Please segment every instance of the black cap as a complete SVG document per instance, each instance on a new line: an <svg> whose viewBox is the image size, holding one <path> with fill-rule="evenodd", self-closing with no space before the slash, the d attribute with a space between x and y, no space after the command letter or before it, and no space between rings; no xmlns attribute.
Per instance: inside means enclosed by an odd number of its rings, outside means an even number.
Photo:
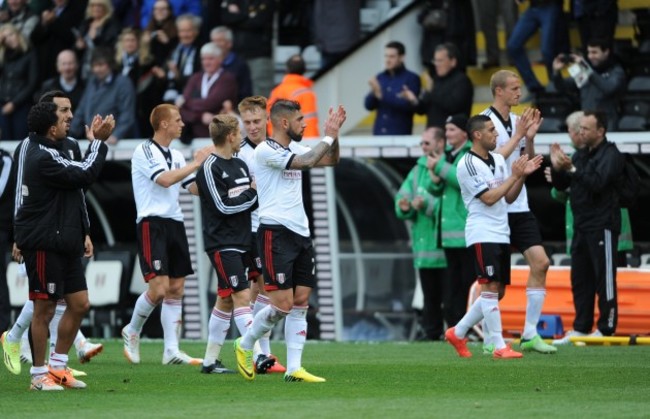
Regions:
<svg viewBox="0 0 650 419"><path fill-rule="evenodd" d="M467 132L467 128L468 118L463 114L458 114L450 116L446 119L446 124L451 124L455 125L462 130L466 132Z"/></svg>

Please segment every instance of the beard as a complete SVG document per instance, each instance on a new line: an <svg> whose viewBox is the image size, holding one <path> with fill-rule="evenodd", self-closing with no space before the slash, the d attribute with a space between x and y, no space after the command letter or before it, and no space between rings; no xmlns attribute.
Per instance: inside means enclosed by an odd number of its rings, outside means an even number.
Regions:
<svg viewBox="0 0 650 419"><path fill-rule="evenodd" d="M302 133L298 133L293 130L290 127L287 132L287 135L293 140L297 142L299 142L302 140L303 136L303 134Z"/></svg>

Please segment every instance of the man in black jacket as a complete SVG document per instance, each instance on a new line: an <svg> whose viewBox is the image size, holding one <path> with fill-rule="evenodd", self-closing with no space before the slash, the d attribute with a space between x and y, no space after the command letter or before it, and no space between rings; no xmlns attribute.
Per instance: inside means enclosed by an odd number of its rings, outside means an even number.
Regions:
<svg viewBox="0 0 650 419"><path fill-rule="evenodd" d="M606 141L606 119L602 112L586 111L580 123L580 134L585 147L577 150L570 159L556 143L551 146L552 177L554 186L559 190L570 188L571 207L574 215L574 235L571 247L571 281L576 315L573 326L574 330L569 332L567 336L584 336L590 333L593 327L595 294L598 295L599 316L595 336L608 336L614 334L617 323L616 250L621 221L619 199L617 188L623 173L624 159L614 143Z"/></svg>
<svg viewBox="0 0 650 419"><path fill-rule="evenodd" d="M12 160L10 154L4 150L0 149L0 331L6 330L10 323L10 304L8 287L6 275L7 266L5 256L9 248L9 243L11 234L13 207L13 183L11 174L12 166Z"/></svg>
<svg viewBox="0 0 650 419"><path fill-rule="evenodd" d="M425 86L418 98L410 92L406 93L408 100L417 105L416 112L427 115L427 127L437 127L444 128L448 117L457 114L470 115L472 106L474 89L471 81L464 71L458 67L458 49L453 43L445 43L436 47L432 62L435 68L434 78L428 77L429 83L424 82Z"/></svg>
<svg viewBox="0 0 650 419"><path fill-rule="evenodd" d="M48 102L35 105L30 111L28 118L30 141L25 151L25 162L21 175L21 187L22 203L16 214L14 222L16 246L21 249L26 265L30 288L30 297L34 302L34 314L30 330L33 358L31 390L62 390L63 386L71 388L86 388L85 383L74 378L67 367L67 354L89 305L86 283L80 257L84 252L85 238L83 215L85 210L83 188L89 187L101 172L108 148L102 141L108 136L101 135L102 140L96 140L94 134L103 123L114 125L110 116L104 121L98 116L93 120L91 128L87 128L86 133L91 142L83 162L73 162L67 154L61 152L63 141L67 135L72 117L70 110ZM56 302L61 296L67 301L67 307L60 322L59 333L54 353L50 354L49 369L44 365L49 325L55 310Z"/></svg>

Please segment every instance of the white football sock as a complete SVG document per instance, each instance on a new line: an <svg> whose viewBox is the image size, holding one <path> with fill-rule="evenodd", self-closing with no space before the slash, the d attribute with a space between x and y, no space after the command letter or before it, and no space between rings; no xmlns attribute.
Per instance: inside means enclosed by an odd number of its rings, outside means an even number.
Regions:
<svg viewBox="0 0 650 419"><path fill-rule="evenodd" d="M161 322L163 330L164 340L164 346L166 353L174 354L179 351L179 343L180 331L182 323L182 299L164 299L162 304L161 313Z"/></svg>
<svg viewBox="0 0 650 419"><path fill-rule="evenodd" d="M239 332L241 336L245 335L251 325L253 320L253 316L250 307L240 307L234 309L234 317L235 323Z"/></svg>
<svg viewBox="0 0 650 419"><path fill-rule="evenodd" d="M308 306L294 306L285 320L285 340L287 348L287 373L291 373L301 368L301 359L307 333L307 321L306 319Z"/></svg>
<svg viewBox="0 0 650 419"><path fill-rule="evenodd" d="M269 330L260 337L258 341L262 352L266 355L271 355L270 342L270 336L273 330ZM253 306L253 316L254 316L265 307L270 304L270 299L266 296L259 293Z"/></svg>
<svg viewBox="0 0 650 419"><path fill-rule="evenodd" d="M59 354L53 351L50 355L49 362L49 366L53 368L58 370L63 369L67 366L68 360L68 355L66 354Z"/></svg>
<svg viewBox="0 0 650 419"><path fill-rule="evenodd" d="M459 322L455 326L455 336L461 339L465 337L469 330L475 325L483 319L483 315L481 307L481 299L480 297L474 301L470 308Z"/></svg>
<svg viewBox="0 0 650 419"><path fill-rule="evenodd" d="M224 343L230 327L231 321L231 313L221 311L216 308L213 308L209 322L209 332L207 345L203 363L204 366L209 366L216 362L219 357L221 349Z"/></svg>
<svg viewBox="0 0 650 419"><path fill-rule="evenodd" d="M538 334L537 327L541 314L546 294L545 288L527 288L526 292L527 300L525 323L522 338L528 340L532 339Z"/></svg>
<svg viewBox="0 0 650 419"><path fill-rule="evenodd" d="M28 300L24 305L16 321L6 336L7 341L10 342L15 343L20 341L23 335L28 329L32 319L33 315L33 301Z"/></svg>
<svg viewBox="0 0 650 419"><path fill-rule="evenodd" d="M135 333L139 335L141 334L143 326L155 308L157 306L150 299L145 290L138 298L135 305L130 323L129 324L129 329L130 333Z"/></svg>
<svg viewBox="0 0 650 419"><path fill-rule="evenodd" d="M246 333L241 339L240 344L243 349L251 350L256 342L262 335L270 330L283 318L287 317L288 313L280 310L270 304L263 309L254 317L253 322Z"/></svg>
<svg viewBox="0 0 650 419"><path fill-rule="evenodd" d="M481 305L485 322L487 323L489 330L491 343L495 345L496 350L502 349L506 346L502 336L502 329L500 312L498 302L498 293L488 292L481 292Z"/></svg>
<svg viewBox="0 0 650 419"><path fill-rule="evenodd" d="M57 340L58 336L58 327L61 319L68 305L64 302L59 301L56 305L55 311L52 319L49 325L50 338L49 342L50 350L50 356L54 353Z"/></svg>

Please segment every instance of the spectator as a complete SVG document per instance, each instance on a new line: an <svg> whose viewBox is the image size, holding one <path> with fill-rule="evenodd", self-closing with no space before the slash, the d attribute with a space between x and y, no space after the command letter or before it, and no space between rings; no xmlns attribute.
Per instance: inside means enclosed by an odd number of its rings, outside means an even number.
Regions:
<svg viewBox="0 0 650 419"><path fill-rule="evenodd" d="M587 60L576 54L566 55L562 54L557 56L553 62L553 82L558 91L579 96L581 109L591 109L604 112L608 122L608 130L612 131L616 129L618 122L618 97L625 91L625 72L612 53L609 41L594 39L587 43ZM574 79L569 78L563 79L561 73L562 68L572 65L577 65L582 68L581 74ZM583 82L581 76L587 77Z"/></svg>
<svg viewBox="0 0 650 419"><path fill-rule="evenodd" d="M115 18L123 28L130 28L139 29L141 28L139 19L141 8L141 0L112 0Z"/></svg>
<svg viewBox="0 0 650 419"><path fill-rule="evenodd" d="M526 42L540 29L541 35L541 50L543 60L549 74L552 74L552 62L557 52L556 41L558 34L562 10L562 0L531 0L528 8L520 17L507 43L508 53L519 73L530 94L528 99L533 99L531 95L538 95L543 92L544 88L533 72L525 47Z"/></svg>
<svg viewBox="0 0 650 419"><path fill-rule="evenodd" d="M23 139L27 134L27 117L31 103L32 96L38 84L38 68L36 55L29 47L28 43L22 34L13 24L8 23L0 26L0 139Z"/></svg>
<svg viewBox="0 0 650 419"><path fill-rule="evenodd" d="M40 79L43 80L57 76L56 61L58 55L62 50L74 48L76 37L74 32L76 27L83 18L84 14L83 2L66 0L53 0L53 6L41 13L40 20L32 33L31 40L34 47L37 51L38 60L41 72Z"/></svg>
<svg viewBox="0 0 650 419"><path fill-rule="evenodd" d="M315 0L313 18L314 43L321 53L321 66L324 67L342 58L350 48L354 46L361 39L360 18L361 0ZM332 27L336 27L337 31L332 31Z"/></svg>
<svg viewBox="0 0 650 419"><path fill-rule="evenodd" d="M268 96L274 85L274 70L272 42L273 38L273 22L276 9L276 0L223 0L221 4L221 16L222 22L233 30L234 36L234 51L240 54L246 59L251 71L252 87L254 95Z"/></svg>
<svg viewBox="0 0 650 419"><path fill-rule="evenodd" d="M202 16L202 11L201 0L168 0L167 2L171 9L171 13L175 16L180 16L186 14L192 15L198 17ZM155 7L159 0L143 0L140 15L140 26L145 29L149 24L153 16L155 19L156 12Z"/></svg>
<svg viewBox="0 0 650 419"><path fill-rule="evenodd" d="M8 0L5 4L6 8L0 11L0 24L11 23L22 33L26 40L29 40L32 32L37 24L39 20L38 16L31 11L27 3L27 0Z"/></svg>
<svg viewBox="0 0 650 419"><path fill-rule="evenodd" d="M170 5L167 0L157 0L153 7L153 18L149 20L148 25L143 29L142 38L143 43L149 46L150 52L157 67L164 67L167 59L178 41L178 36L175 19L171 11ZM165 71L161 69L161 75Z"/></svg>
<svg viewBox="0 0 650 419"><path fill-rule="evenodd" d="M497 27L499 14L502 18L505 29L506 40L509 39L517 20L517 3L512 0L482 0L476 2L478 7L477 14L481 30L485 38L486 60L482 67L487 68L500 66L500 52Z"/></svg>
<svg viewBox="0 0 650 419"><path fill-rule="evenodd" d="M621 208L621 229L618 240L618 251L617 266L622 267L627 267L627 259L626 252L633 250L634 246L628 208ZM560 191L555 188L551 189L551 195L555 200L565 204L566 208L565 214L566 248L566 253L570 256L573 234L573 213L571 209L569 196L570 190ZM566 120L568 135L575 150L579 149L583 147L582 140L580 133L580 123L584 113L583 111L576 111L569 115ZM545 174L548 181L552 184L551 171L551 167L546 167ZM568 339L567 341L562 343L568 343Z"/></svg>
<svg viewBox="0 0 650 419"><path fill-rule="evenodd" d="M427 113L427 127L443 127L448 116L458 114L470 115L472 106L474 89L471 81L464 71L458 68L458 51L454 44L444 43L437 46L432 61L435 68L433 79L427 72L424 78L426 87L422 90L419 99L409 91L406 91L410 101L417 104L417 112L421 114Z"/></svg>
<svg viewBox="0 0 650 419"><path fill-rule="evenodd" d="M96 48L91 59L91 76L88 81L78 108L75 112L70 129L73 137L80 137L84 131L84 125L88 125L92 120L94 115L113 115L115 120L115 128L110 136L106 141L110 144L114 144L120 139L137 137L137 125L135 119L135 93L131 81L125 76L114 72L115 65L112 50L104 48Z"/></svg>
<svg viewBox="0 0 650 419"><path fill-rule="evenodd" d="M427 0L417 19L422 27L422 40L420 48L420 54L423 65L430 66L430 59L433 55L436 47L441 43L448 42L455 44L459 51L458 66L463 71L469 66L476 64L476 54L475 28L472 0Z"/></svg>
<svg viewBox="0 0 650 419"><path fill-rule="evenodd" d="M435 153L428 158L427 166L431 171L433 176L439 177L442 181L431 183L429 191L441 201L436 215L439 221L439 228L436 232L437 247L444 249L447 266L448 281L447 294L444 302L445 310L445 320L450 327L455 325L465 314L468 298L469 290L475 279L472 255L466 250L465 233L465 225L467 217L467 211L462 198L459 183L456 175L459 162L472 146L466 131L467 118L464 114L450 116L447 120L445 126L446 146L443 153Z"/></svg>
<svg viewBox="0 0 650 419"><path fill-rule="evenodd" d="M224 70L221 65L223 60L223 52L211 42L204 45L200 52L202 71L196 73L189 79L182 96L177 101L182 119L190 128L183 133L182 142L189 143L194 138L202 138L209 137L209 125L215 114L219 114L224 108L227 101L231 103L225 106L230 109L237 98L237 83L234 75Z"/></svg>
<svg viewBox="0 0 650 419"><path fill-rule="evenodd" d="M399 219L411 221L411 240L414 257L414 266L418 271L424 299L421 321L421 325L425 340L441 340L444 331L442 304L445 293L445 270L446 264L444 251L436 244L440 226L439 210L440 199L436 198L427 191L432 181L426 165L428 156L432 154L439 154L443 152L445 144L445 139L442 129L431 127L426 129L422 135L420 143L423 153L402 184L395 198L395 207L396 215Z"/></svg>
<svg viewBox="0 0 650 419"><path fill-rule="evenodd" d="M267 107L269 113L273 103L279 99L286 99L299 102L306 126L303 135L305 137L319 137L319 127L316 95L312 88L314 82L308 78L304 77L306 66L304 61L300 55L293 55L287 60L286 67L286 74L280 84L273 89L269 98ZM272 129L270 123L267 127L268 136L272 138Z"/></svg>
<svg viewBox="0 0 650 419"><path fill-rule="evenodd" d="M90 0L86 9L86 18L78 28L75 48L81 57L81 75L82 79L86 80L90 73L90 62L94 48L99 47L114 47L120 32L119 22L113 18L113 7L110 0Z"/></svg>
<svg viewBox="0 0 650 419"><path fill-rule="evenodd" d="M418 75L406 69L404 65L405 47L401 42L391 41L384 48L385 70L369 80L371 91L365 98L365 108L370 111L377 110L373 131L373 135L412 135L413 117L417 106L407 99L411 96L408 92L412 92L416 98L420 92L420 80Z"/></svg>
<svg viewBox="0 0 650 419"><path fill-rule="evenodd" d="M210 33L210 40L222 50L224 57L222 67L227 71L234 75L237 81L238 89L238 102L252 95L252 86L250 68L244 59L232 50L233 44L233 33L228 27L220 26L213 29Z"/></svg>
<svg viewBox="0 0 650 419"><path fill-rule="evenodd" d="M572 157L568 157L556 143L551 146L552 179L553 185L559 190L565 190L570 187L571 208L574 215L574 233L571 248L571 284L574 297L575 317L572 330L566 336L584 336L591 333L594 321L594 307L596 294L598 297L599 316L597 323L597 329L591 336L609 336L615 334L618 317L618 311L616 277L617 268L613 257L621 227L619 199L617 188L624 169L624 158L613 142L609 142L606 137L607 127L604 113L600 112L585 111L580 123L580 134L583 147L576 150Z"/></svg>
<svg viewBox="0 0 650 419"><path fill-rule="evenodd" d="M48 79L42 84L40 89L34 96L34 102L38 102L41 95L46 92L55 90L64 92L70 100L73 110L76 111L79 104L85 88L85 84L78 75L78 71L79 67L77 58L74 52L68 49L60 52L57 58L57 68L58 76Z"/></svg>
<svg viewBox="0 0 650 419"><path fill-rule="evenodd" d="M179 16L176 20L176 26L179 38L179 42L172 51L166 64L166 71L157 71L154 73L158 78L162 77L166 79L165 85L166 87L163 96L164 102L175 102L182 92L188 80L192 75L200 70L200 59L198 39L201 23L201 18L187 14Z"/></svg>
<svg viewBox="0 0 650 419"><path fill-rule="evenodd" d="M118 72L130 79L134 88L136 95L136 110L138 129L138 135L142 137L150 137L153 133L149 120L150 113L156 105L160 103L160 96L156 94L156 89L153 82L154 77L151 72L153 65L153 58L148 47L141 42L136 30L129 28L124 28L121 33L118 40L115 59Z"/></svg>

